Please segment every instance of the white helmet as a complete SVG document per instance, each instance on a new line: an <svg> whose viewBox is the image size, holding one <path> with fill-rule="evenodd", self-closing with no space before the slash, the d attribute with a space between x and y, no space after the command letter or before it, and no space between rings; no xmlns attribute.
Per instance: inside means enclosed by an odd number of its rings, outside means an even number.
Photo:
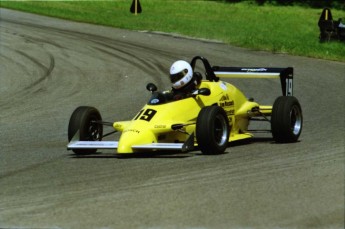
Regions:
<svg viewBox="0 0 345 229"><path fill-rule="evenodd" d="M179 60L175 62L174 62L171 67L170 70L170 78L172 83L172 87L175 89L180 89L191 81L193 76L193 73L191 65L187 62L183 60Z"/></svg>

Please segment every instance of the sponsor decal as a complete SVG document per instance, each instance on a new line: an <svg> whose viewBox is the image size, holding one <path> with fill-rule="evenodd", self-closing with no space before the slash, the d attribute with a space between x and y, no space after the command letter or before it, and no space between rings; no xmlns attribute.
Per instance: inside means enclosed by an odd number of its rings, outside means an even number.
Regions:
<svg viewBox="0 0 345 229"><path fill-rule="evenodd" d="M221 83L220 81L220 86L225 92L227 89L227 88L226 84L222 81Z"/></svg>
<svg viewBox="0 0 345 229"><path fill-rule="evenodd" d="M286 89L286 95L288 96L292 96L293 94L293 83L292 79L286 79L286 86L287 84Z"/></svg>
<svg viewBox="0 0 345 229"><path fill-rule="evenodd" d="M219 101L223 101L230 100L229 95L227 94L225 95L223 95Z"/></svg>
<svg viewBox="0 0 345 229"><path fill-rule="evenodd" d="M232 110L226 111L227 116L228 115L229 116L234 115L235 111L234 113L234 109L230 109Z"/></svg>
<svg viewBox="0 0 345 229"><path fill-rule="evenodd" d="M265 72L268 70L265 68L242 68L241 71L252 72Z"/></svg>
<svg viewBox="0 0 345 229"><path fill-rule="evenodd" d="M220 98L219 102L219 106L222 107L229 107L234 106L234 101L232 100L230 100L229 95L224 95Z"/></svg>
<svg viewBox="0 0 345 229"><path fill-rule="evenodd" d="M158 129L162 129L166 128L166 125L154 125L154 128Z"/></svg>
<svg viewBox="0 0 345 229"><path fill-rule="evenodd" d="M124 133L127 132L131 132L139 134L141 132L139 130L133 129L127 129L123 131Z"/></svg>
<svg viewBox="0 0 345 229"><path fill-rule="evenodd" d="M220 102L220 106L223 107L229 107L234 105L234 101L223 101L225 102Z"/></svg>

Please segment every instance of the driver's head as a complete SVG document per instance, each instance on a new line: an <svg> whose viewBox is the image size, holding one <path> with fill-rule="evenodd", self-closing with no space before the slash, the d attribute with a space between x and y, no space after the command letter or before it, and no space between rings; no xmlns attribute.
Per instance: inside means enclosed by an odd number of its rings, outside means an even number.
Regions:
<svg viewBox="0 0 345 229"><path fill-rule="evenodd" d="M191 81L193 77L193 71L191 65L187 62L183 60L179 60L175 62L174 62L171 67L170 70L170 78L172 83L172 87L175 89L181 89Z"/></svg>

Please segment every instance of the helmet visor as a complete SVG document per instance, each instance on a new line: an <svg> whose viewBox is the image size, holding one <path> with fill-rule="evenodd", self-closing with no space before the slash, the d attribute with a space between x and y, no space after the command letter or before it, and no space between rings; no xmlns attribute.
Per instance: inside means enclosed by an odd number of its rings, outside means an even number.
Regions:
<svg viewBox="0 0 345 229"><path fill-rule="evenodd" d="M182 79L188 72L188 71L189 70L185 69L179 72L174 74L170 74L170 78L172 83L174 83Z"/></svg>

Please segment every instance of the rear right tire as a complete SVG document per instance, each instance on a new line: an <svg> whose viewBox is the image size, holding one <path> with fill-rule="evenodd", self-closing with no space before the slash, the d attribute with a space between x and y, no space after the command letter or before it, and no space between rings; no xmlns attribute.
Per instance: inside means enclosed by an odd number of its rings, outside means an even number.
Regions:
<svg viewBox="0 0 345 229"><path fill-rule="evenodd" d="M271 127L273 138L276 142L283 143L288 143L297 141L302 131L303 122L303 118L302 111L300 104L296 98L292 96L279 96L275 101L273 105L272 111L271 122Z"/></svg>

